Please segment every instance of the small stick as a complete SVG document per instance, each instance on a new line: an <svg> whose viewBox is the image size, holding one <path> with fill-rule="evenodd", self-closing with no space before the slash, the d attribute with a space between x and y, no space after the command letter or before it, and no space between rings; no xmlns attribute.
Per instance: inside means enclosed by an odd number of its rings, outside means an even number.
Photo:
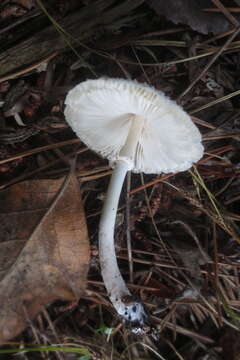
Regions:
<svg viewBox="0 0 240 360"><path fill-rule="evenodd" d="M232 34L235 30L235 29L236 28L232 29L221 34L215 36L201 43L202 45L206 45L214 41L225 37Z"/></svg>
<svg viewBox="0 0 240 360"><path fill-rule="evenodd" d="M240 26L239 25L239 23L234 16L230 13L229 9L224 6L221 2L220 0L212 0L212 1L217 7L224 15L229 21L230 22L236 27Z"/></svg>
<svg viewBox="0 0 240 360"><path fill-rule="evenodd" d="M26 151L10 157L6 159L0 160L0 165L6 163L25 157L30 156L34 154L52 149L68 145L70 145L81 142L80 141L79 137L74 139L68 140L53 144L43 146L33 149Z"/></svg>
<svg viewBox="0 0 240 360"><path fill-rule="evenodd" d="M50 60L58 55L58 52L54 52L54 53L33 64L23 69L16 72L12 73L11 74L0 77L0 83L8 80L13 79L20 76L25 74L31 71L36 69L42 64L49 61Z"/></svg>
<svg viewBox="0 0 240 360"><path fill-rule="evenodd" d="M229 138L238 139L240 138L240 133L236 134L226 134L210 136L203 136L203 141L209 141L214 140L225 139Z"/></svg>
<svg viewBox="0 0 240 360"><path fill-rule="evenodd" d="M16 21L12 22L7 26L0 30L0 35L6 32L27 21L32 18L39 16L41 13L38 9L34 10L24 16L22 16L18 19Z"/></svg>
<svg viewBox="0 0 240 360"><path fill-rule="evenodd" d="M230 7L226 8L225 6L225 8L228 12L239 13L240 13L240 8L238 7ZM202 11L207 12L213 12L218 13L222 11L218 8L205 8L203 9L202 10Z"/></svg>
<svg viewBox="0 0 240 360"><path fill-rule="evenodd" d="M200 125L214 130L218 128L217 127L211 124L196 117L192 116L191 117L192 121L195 123Z"/></svg>
<svg viewBox="0 0 240 360"><path fill-rule="evenodd" d="M222 97L212 101L212 102L206 104L201 106L198 108L189 112L192 115L200 111L210 107L227 100L233 97L240 95L240 90L236 90L238 91L233 92Z"/></svg>
<svg viewBox="0 0 240 360"><path fill-rule="evenodd" d="M57 160L50 161L50 162L34 170L27 173L25 173L15 178L4 184L0 185L0 190L6 189L5 188L15 184L41 172L49 168L58 164L62 161L61 159L57 159ZM78 150L67 154L66 157L70 158L71 157L77 154L84 152L88 150L88 148L83 148Z"/></svg>

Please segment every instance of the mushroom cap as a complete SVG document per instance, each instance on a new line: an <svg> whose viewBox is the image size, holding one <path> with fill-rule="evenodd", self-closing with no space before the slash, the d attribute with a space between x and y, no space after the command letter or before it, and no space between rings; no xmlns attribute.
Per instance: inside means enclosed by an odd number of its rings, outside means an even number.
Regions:
<svg viewBox="0 0 240 360"><path fill-rule="evenodd" d="M118 160L120 152L126 141L131 125L133 115L142 116L144 120L143 127L136 148L132 171L156 174L183 171L191 167L193 162L199 161L203 154L203 147L201 143L201 134L187 113L173 101L166 97L164 93L144 84L124 79L100 78L96 80L88 80L79 84L69 91L65 101L65 118L77 135L88 147L113 163Z"/></svg>

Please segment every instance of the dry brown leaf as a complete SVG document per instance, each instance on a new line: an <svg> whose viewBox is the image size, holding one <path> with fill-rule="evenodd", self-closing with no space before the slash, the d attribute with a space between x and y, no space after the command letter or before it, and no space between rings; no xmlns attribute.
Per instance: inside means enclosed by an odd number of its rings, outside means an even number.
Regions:
<svg viewBox="0 0 240 360"><path fill-rule="evenodd" d="M155 10L157 14L162 15L176 24L187 24L194 30L204 34L211 33L216 34L225 32L232 28L232 24L228 21L224 15L220 13L207 13L201 9L207 8L214 7L212 2L209 0L193 1L195 0L170 0L166 1L162 0L149 0L145 2ZM240 15L234 13L234 17L238 20L240 19Z"/></svg>
<svg viewBox="0 0 240 360"><path fill-rule="evenodd" d="M32 319L38 313L47 305L58 299L70 301L77 300L85 290L90 254L87 230L78 181L72 173L65 181L59 180L43 180L29 181L16 185L0 194L1 207L0 220L0 305L0 343L4 343L17 335L27 326L28 318Z"/></svg>

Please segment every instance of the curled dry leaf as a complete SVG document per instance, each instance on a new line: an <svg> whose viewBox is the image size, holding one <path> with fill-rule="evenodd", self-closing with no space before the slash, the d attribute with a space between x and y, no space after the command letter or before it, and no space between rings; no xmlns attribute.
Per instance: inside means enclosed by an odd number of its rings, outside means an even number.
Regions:
<svg viewBox="0 0 240 360"><path fill-rule="evenodd" d="M18 184L0 194L1 207L0 220L0 305L0 343L4 343L19 334L27 325L28 318L33 319L35 315L41 311L43 307L58 299L73 301L78 299L85 289L90 255L87 230L78 181L72 173L65 181L59 180L42 180L30 181Z"/></svg>
<svg viewBox="0 0 240 360"><path fill-rule="evenodd" d="M194 30L204 34L211 33L216 34L223 33L228 30L232 28L232 25L224 15L220 13L215 13L203 11L204 8L209 8L214 6L210 0L193 1L191 0L172 0L166 1L154 0L150 0L146 3L150 6L155 10L157 14L162 15L176 24L187 24ZM238 21L240 18L239 14L233 14Z"/></svg>

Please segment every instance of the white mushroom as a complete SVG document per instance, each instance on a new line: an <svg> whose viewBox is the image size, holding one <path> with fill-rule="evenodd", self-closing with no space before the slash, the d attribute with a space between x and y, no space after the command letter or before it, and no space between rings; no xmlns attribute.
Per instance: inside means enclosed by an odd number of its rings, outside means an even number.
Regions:
<svg viewBox="0 0 240 360"><path fill-rule="evenodd" d="M169 173L187 170L191 167L193 162L199 161L203 154L203 149L200 132L183 109L159 91L149 86L132 81L120 79L100 78L101 79L84 81L72 89L67 96L65 114L67 121L75 132L88 147L110 161L114 168L101 216L99 234L99 247L102 276L109 295L113 305L119 314L126 320L142 326L146 319L146 314L141 303L133 299L120 273L116 258L114 243L114 228L119 198L126 173L130 170L136 173L142 172L152 174Z"/></svg>

